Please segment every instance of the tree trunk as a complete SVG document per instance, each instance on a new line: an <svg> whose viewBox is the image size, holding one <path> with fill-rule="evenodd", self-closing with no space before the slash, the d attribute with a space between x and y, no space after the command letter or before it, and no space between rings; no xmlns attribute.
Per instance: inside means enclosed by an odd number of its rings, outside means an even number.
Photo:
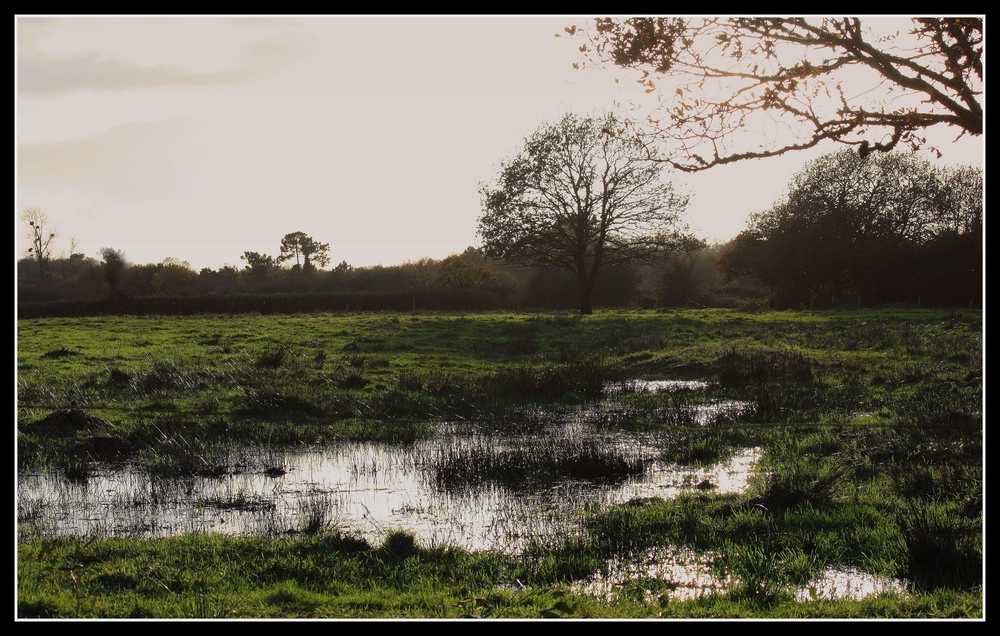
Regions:
<svg viewBox="0 0 1000 636"><path fill-rule="evenodd" d="M589 315L593 314L592 297L593 282L592 280L585 283L581 281L581 300L580 311L581 315Z"/></svg>

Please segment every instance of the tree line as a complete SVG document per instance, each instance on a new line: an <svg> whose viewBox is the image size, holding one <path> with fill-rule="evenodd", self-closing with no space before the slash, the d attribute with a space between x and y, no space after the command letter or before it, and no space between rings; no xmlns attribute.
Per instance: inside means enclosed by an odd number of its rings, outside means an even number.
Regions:
<svg viewBox="0 0 1000 636"><path fill-rule="evenodd" d="M170 257L158 263L130 263L120 251L105 248L98 259L76 254L47 260L45 280L40 277L37 263L25 256L18 263L18 298L21 306L60 303L92 303L106 300L119 302L108 306L138 307L144 302L156 307L170 307L154 299L183 300L186 307L194 307L203 298L205 307L226 308L226 303L215 302L221 298L232 298L231 306L240 311L254 311L282 296L281 302L294 311L292 297L336 296L338 301L323 306L336 310L359 310L377 308L418 309L458 309L475 310L500 308L578 309L578 296L574 281L562 268L522 268L487 258L479 248L473 247L441 259L425 258L393 265L355 267L344 261L327 269L316 268L309 276L292 266L261 268L248 264L241 268L230 265L196 271L186 261ZM654 307L658 302L651 284L656 275L656 267L613 266L606 269L604 278L593 290L594 304L599 307L622 307L638 303Z"/></svg>
<svg viewBox="0 0 1000 636"><path fill-rule="evenodd" d="M890 153L861 158L849 151L827 155L806 165L793 178L787 194L770 208L751 215L743 232L729 242L713 245L689 235L672 238L669 248L646 260L604 264L590 291L592 307L647 307L817 308L895 304L935 306L982 306L983 177L980 168L938 168L912 154ZM426 258L390 266L353 267L344 260L329 269L329 247L303 234L303 238L322 247L319 260L311 251L308 268L299 244L299 261L294 263L294 248L272 257L245 251L243 268L228 265L196 271L186 262L173 257L154 264L130 264L122 252L106 247L96 259L77 253L56 257L32 248L18 263L19 303L86 302L109 298L136 299L244 297L228 306L251 312L275 296L338 296L323 306L312 300L302 306L352 310L365 308L554 309L580 308L580 283L576 272L557 263L508 261L478 245L439 260ZM36 218L28 228L52 236L51 225ZM294 310L296 300L284 299L284 306ZM215 303L204 307L224 308L228 305Z"/></svg>
<svg viewBox="0 0 1000 636"><path fill-rule="evenodd" d="M608 120L568 116L527 140L526 150L505 164L496 183L482 185L481 244L439 260L427 258L391 266L353 267L344 260L330 269L330 246L300 231L283 236L276 256L246 251L241 269L231 265L195 271L187 262L173 257L154 264L130 264L123 253L110 247L101 250L99 259L76 253L54 258L53 241L58 235L42 211L31 207L21 213L31 245L18 264L18 302L92 301L104 298L139 298L340 294L337 301L324 306L348 309L364 306L417 308L417 294L439 293L420 308L524 308L592 310L596 307L658 307L817 308L898 304L934 306L982 306L983 170L969 166L940 168L912 153L893 152L862 156L849 150L829 154L807 164L792 178L787 193L769 209L751 214L745 230L728 243L711 245L687 232L680 220L687 196L663 183L658 163L644 173L632 167L642 149L600 133ZM377 303L371 294L386 294L394 300ZM255 302L241 301L240 310L252 310ZM625 183L627 196L616 192Z"/></svg>

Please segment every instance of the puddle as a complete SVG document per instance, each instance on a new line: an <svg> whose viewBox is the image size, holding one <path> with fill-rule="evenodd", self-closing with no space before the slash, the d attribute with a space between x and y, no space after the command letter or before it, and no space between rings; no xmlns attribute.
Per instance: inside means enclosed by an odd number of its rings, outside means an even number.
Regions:
<svg viewBox="0 0 1000 636"><path fill-rule="evenodd" d="M610 383L605 387L605 393L612 396L627 393L660 393L687 390L702 391L708 388L709 382L697 380L628 380L630 381Z"/></svg>
<svg viewBox="0 0 1000 636"><path fill-rule="evenodd" d="M605 602L613 602L624 593L633 597L640 593L642 602L649 604L661 604L668 601L691 600L704 595L722 592L727 584L712 573L711 568L713 557L681 548L653 548L639 559L611 561L607 570L592 579L574 584L570 588L576 593L589 595ZM652 583L651 589L627 590L633 582Z"/></svg>
<svg viewBox="0 0 1000 636"><path fill-rule="evenodd" d="M748 448L715 467L684 467L660 461L657 434L592 432L577 419L519 435L502 435L446 426L435 437L406 446L352 442L319 449L268 450L268 463L282 466L284 474L260 470L218 476L159 479L134 469L98 470L84 483L72 483L62 476L43 473L23 474L18 479L18 522L52 534L128 536L166 536L192 532L205 532L238 535L274 535L301 530L312 523L330 524L379 544L389 529L411 530L422 545L453 545L471 550L494 549L516 552L532 539L566 536L578 531L586 509L626 502L637 497L673 498L686 491L743 492L761 450ZM521 479L518 473L534 475L532 479Z"/></svg>
<svg viewBox="0 0 1000 636"><path fill-rule="evenodd" d="M665 547L651 549L640 558L610 561L607 569L591 579L575 583L571 588L574 592L591 596L605 602L612 602L624 595L647 604L663 604L667 602L690 600L706 595L724 592L731 581L717 577L711 569L714 556L710 553L700 554L684 548ZM822 576L793 591L796 602L807 602L841 600L857 600L887 592L893 592L903 596L908 595L908 581L875 576L859 570L828 568Z"/></svg>
<svg viewBox="0 0 1000 636"><path fill-rule="evenodd" d="M825 600L857 600L886 592L894 592L902 596L908 596L908 585L905 580L901 580L875 576L855 569L827 569L822 576L803 587L795 590L795 600L801 602Z"/></svg>

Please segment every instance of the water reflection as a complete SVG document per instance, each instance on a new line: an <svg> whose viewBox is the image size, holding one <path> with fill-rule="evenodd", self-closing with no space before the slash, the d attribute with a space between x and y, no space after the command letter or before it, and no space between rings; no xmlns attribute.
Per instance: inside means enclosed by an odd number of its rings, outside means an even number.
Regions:
<svg viewBox="0 0 1000 636"><path fill-rule="evenodd" d="M713 555L670 546L652 549L639 557L610 561L606 570L586 581L579 582L571 587L575 592L589 595L608 602L614 602L623 591L623 587L630 581L641 581L650 587L641 590L642 601L648 604L687 600L723 591L727 583L712 572Z"/></svg>
<svg viewBox="0 0 1000 636"><path fill-rule="evenodd" d="M622 382L610 383L605 388L605 392L612 395L624 393L659 393L679 391L683 390L702 391L708 388L708 383L701 380L629 380Z"/></svg>
<svg viewBox="0 0 1000 636"><path fill-rule="evenodd" d="M263 468L211 477L157 478L134 469L98 470L83 484L73 483L60 476L41 472L19 476L19 520L22 525L57 534L136 536L166 536L192 532L212 532L235 535L280 534L324 524L356 534L377 545L391 528L412 531L423 545L448 544L472 550L489 549L517 551L532 539L566 536L578 531L584 511L642 497L675 497L684 491L711 488L716 492L744 491L760 449L743 449L728 461L715 466L685 467L658 461L660 439L655 433L593 432L576 418L512 436L468 426L444 426L434 437L409 445L345 443L327 448L270 450L266 465L280 464L285 472L281 476ZM604 476L596 468L623 466L620 473Z"/></svg>
<svg viewBox="0 0 1000 636"><path fill-rule="evenodd" d="M620 595L641 596L642 603L661 604L672 601L682 601L724 592L733 581L718 577L712 570L713 554L695 552L688 549L668 546L654 548L636 557L609 561L607 568L585 581L579 581L571 587L575 592L589 595L608 602L615 602ZM844 600L859 600L866 597L888 592L904 596L908 594L908 581L876 576L856 569L841 569L829 568L813 581L792 591L796 602ZM642 583L639 590L627 589L635 583Z"/></svg>
<svg viewBox="0 0 1000 636"><path fill-rule="evenodd" d="M901 596L908 596L908 586L907 581L876 576L856 569L837 569L829 568L821 576L795 592L795 600L800 602L826 600L856 600L887 592L895 593Z"/></svg>

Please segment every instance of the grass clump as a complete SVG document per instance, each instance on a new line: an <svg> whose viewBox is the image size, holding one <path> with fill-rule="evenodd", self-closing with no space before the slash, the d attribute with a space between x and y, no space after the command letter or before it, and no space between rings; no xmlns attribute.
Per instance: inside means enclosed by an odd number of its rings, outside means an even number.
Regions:
<svg viewBox="0 0 1000 636"><path fill-rule="evenodd" d="M445 489L458 489L476 487L491 483L513 488L527 486L546 487L558 480L598 480L605 483L617 483L631 476L643 474L646 461L635 452L605 444L593 439L577 440L567 439L549 446L507 445L500 438L480 437L469 441L457 441L438 450L428 468L434 482Z"/></svg>

